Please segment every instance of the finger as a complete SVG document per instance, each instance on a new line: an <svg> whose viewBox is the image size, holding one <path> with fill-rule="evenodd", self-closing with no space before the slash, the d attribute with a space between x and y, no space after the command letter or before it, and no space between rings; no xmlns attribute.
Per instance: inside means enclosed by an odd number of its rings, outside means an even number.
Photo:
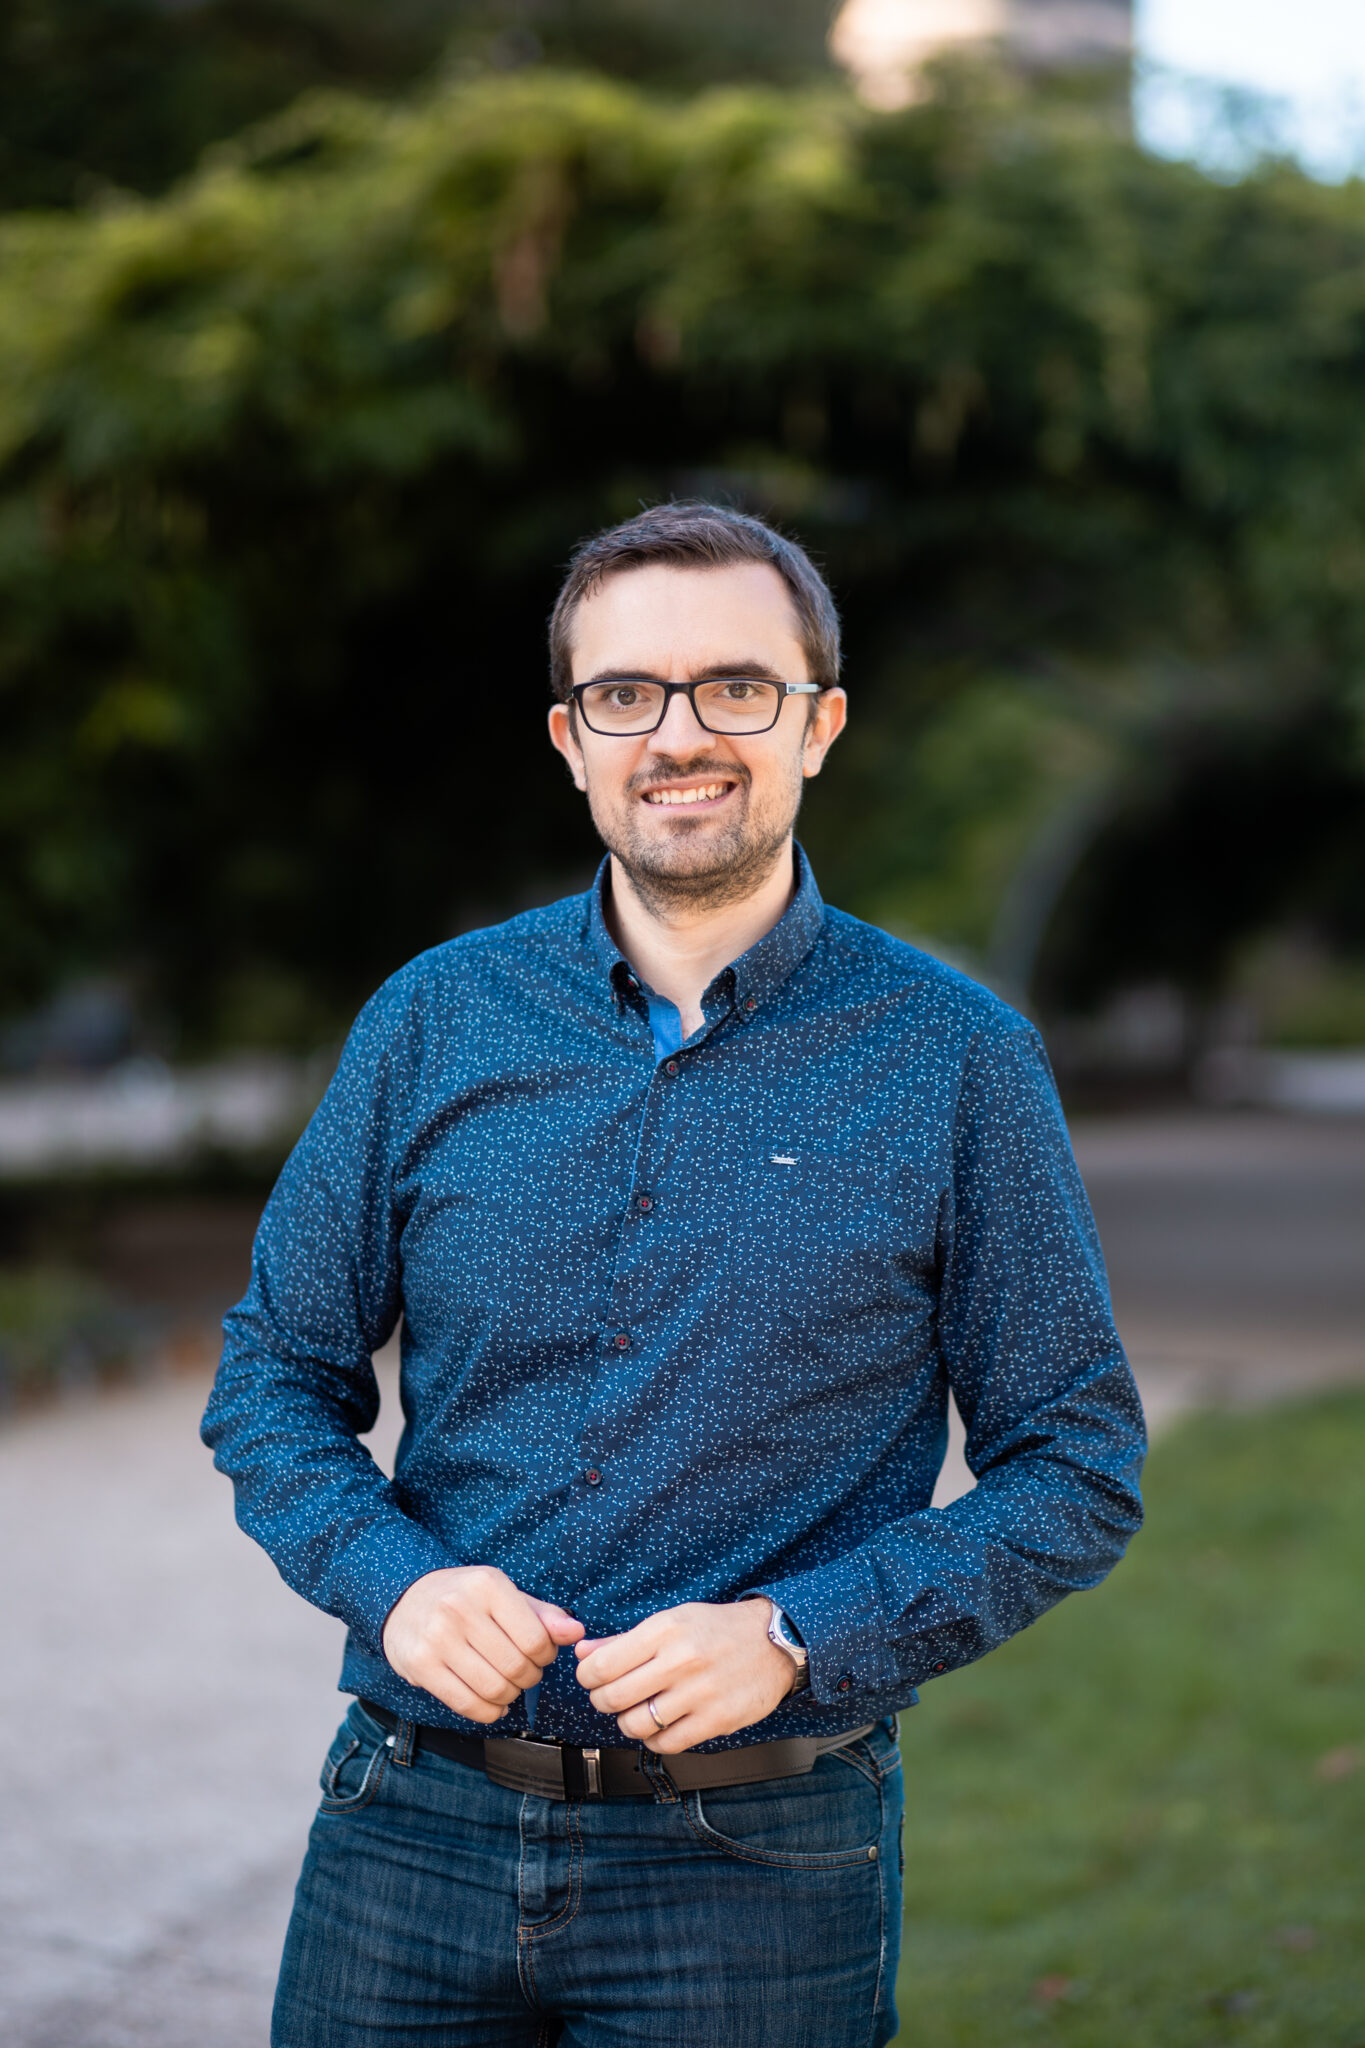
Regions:
<svg viewBox="0 0 1365 2048"><path fill-rule="evenodd" d="M647 1704L639 1704L616 1716L617 1724L621 1731L631 1742L649 1744L664 1732L651 1714ZM665 1726L673 1725L674 1719L680 1719L682 1715L671 1716L664 1697L657 1697L655 1703Z"/></svg>
<svg viewBox="0 0 1365 2048"><path fill-rule="evenodd" d="M422 1654L441 1665L462 1671L464 1657L471 1652L517 1692L541 1678L541 1668L525 1658L496 1624L482 1613L460 1614L448 1612L438 1616L422 1647Z"/></svg>
<svg viewBox="0 0 1365 2048"><path fill-rule="evenodd" d="M557 1651L548 1629L529 1598L509 1584L496 1594L487 1611L490 1617L524 1657L531 1659L539 1669L554 1661Z"/></svg>
<svg viewBox="0 0 1365 2048"><path fill-rule="evenodd" d="M508 1680L467 1641L456 1651L445 1655L441 1661L444 1668L453 1673L477 1697L503 1711L524 1688Z"/></svg>
<svg viewBox="0 0 1365 2048"><path fill-rule="evenodd" d="M479 1695L450 1667L443 1665L414 1681L462 1718L489 1725L502 1718L506 1710L505 1705L491 1702Z"/></svg>
<svg viewBox="0 0 1365 2048"><path fill-rule="evenodd" d="M604 1640L586 1656L581 1657L578 1670L579 1682L589 1689L623 1676L646 1661L654 1654L661 1631L656 1618L651 1617L630 1630Z"/></svg>
<svg viewBox="0 0 1365 2048"><path fill-rule="evenodd" d="M533 1625L541 1640L544 1658L528 1655L508 1633L496 1615L477 1614L469 1617L464 1637L498 1670L522 1687L539 1682L545 1662L553 1662L557 1652L537 1622Z"/></svg>
<svg viewBox="0 0 1365 2048"><path fill-rule="evenodd" d="M705 1717L687 1712L674 1721L670 1721L666 1730L661 1732L656 1730L647 1738L634 1737L653 1753L663 1756L680 1754L698 1744L727 1731L720 1727L711 1726Z"/></svg>
<svg viewBox="0 0 1365 2048"><path fill-rule="evenodd" d="M578 1641L585 1634L584 1625L560 1606L527 1595L527 1603L536 1613L554 1644L567 1646Z"/></svg>
<svg viewBox="0 0 1365 2048"><path fill-rule="evenodd" d="M542 1675L542 1666L522 1652L495 1621L483 1616L474 1616L466 1626L465 1640L469 1647L485 1660L498 1674L519 1691L538 1682ZM449 1661L459 1662L449 1650L445 1653Z"/></svg>
<svg viewBox="0 0 1365 2048"><path fill-rule="evenodd" d="M712 1689L704 1684L684 1678L671 1683L665 1679L656 1679L654 1687L639 1702L615 1715L618 1725L634 1741L653 1742L686 1718L695 1724L703 1717L715 1718ZM723 1728L718 1724L712 1733L730 1732L730 1724ZM692 1741L704 1739L693 1734ZM657 1721L651 1707L657 1711Z"/></svg>
<svg viewBox="0 0 1365 2048"><path fill-rule="evenodd" d="M590 1690L591 1703L597 1711L611 1715L618 1715L638 1705L651 1696L660 1694L668 1684L672 1674L661 1660L653 1658L621 1678Z"/></svg>

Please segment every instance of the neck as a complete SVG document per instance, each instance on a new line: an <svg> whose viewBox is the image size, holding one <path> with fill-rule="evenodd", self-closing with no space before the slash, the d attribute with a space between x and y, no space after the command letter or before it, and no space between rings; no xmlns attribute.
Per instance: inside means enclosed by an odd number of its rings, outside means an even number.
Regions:
<svg viewBox="0 0 1365 2048"><path fill-rule="evenodd" d="M691 907L685 902L651 902L642 897L614 855L611 862L611 893L605 908L608 926L617 945L636 971L656 993L677 1005L685 1038L702 1025L701 997L716 974L746 952L780 921L796 891L791 837L786 838L769 873L747 897L718 907Z"/></svg>

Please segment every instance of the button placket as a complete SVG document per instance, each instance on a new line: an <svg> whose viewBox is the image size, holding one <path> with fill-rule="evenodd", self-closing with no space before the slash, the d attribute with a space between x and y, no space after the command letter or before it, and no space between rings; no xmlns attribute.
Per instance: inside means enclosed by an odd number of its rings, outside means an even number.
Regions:
<svg viewBox="0 0 1365 2048"><path fill-rule="evenodd" d="M622 1223L633 1216L642 1223L660 1208L661 1197L651 1182L666 1156L668 1131L673 1114L673 1099L663 1077L677 1077L683 1062L672 1056L656 1066L645 1096L640 1118L632 1189ZM628 1372L627 1358L647 1345L636 1320L641 1308L635 1291L638 1262L644 1242L623 1226L618 1235L607 1315L601 1337L601 1357ZM602 1478L601 1464L610 1457L614 1445L601 1438L606 1412L591 1405L584 1418L580 1449L580 1482L596 1490Z"/></svg>

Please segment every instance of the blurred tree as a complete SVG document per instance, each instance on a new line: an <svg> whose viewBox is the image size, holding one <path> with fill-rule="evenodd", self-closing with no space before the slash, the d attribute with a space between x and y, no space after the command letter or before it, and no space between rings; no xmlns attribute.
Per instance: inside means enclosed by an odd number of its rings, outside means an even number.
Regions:
<svg viewBox="0 0 1365 2048"><path fill-rule="evenodd" d="M542 624L562 561L578 535L658 494L719 491L785 518L823 553L847 612L856 716L804 826L834 899L1045 980L1059 1000L1097 999L1124 971L1125 929L1141 930L1144 968L1212 986L1244 934L1293 891L1344 934L1365 895L1365 189L1322 189L1282 165L1229 185L1141 153L1083 110L946 80L940 98L898 116L872 115L834 91L720 90L680 103L605 80L533 70L443 83L405 107L318 95L260 127L165 201L0 225L0 977L11 1008L75 967L128 969L191 1034L313 1036L416 948L588 869L592 834L544 744ZM1260 843L1224 860L1243 880L1188 917L1189 874L1142 858L1143 832L1174 801ZM1095 898L1073 884L1077 850L1101 834L1110 884ZM1240 751L1255 772L1211 807L1206 765ZM1277 764L1294 797L1274 814Z"/></svg>
<svg viewBox="0 0 1365 2048"><path fill-rule="evenodd" d="M65 206L109 186L155 192L193 166L204 146L279 108L313 85L350 85L389 91L408 84L434 61L462 8L459 0L390 0L379 9L354 0L210 0L177 5L168 0L10 0L0 19L0 202L10 207Z"/></svg>
<svg viewBox="0 0 1365 2048"><path fill-rule="evenodd" d="M310 87L342 87L384 93L411 85L443 56L454 71L509 70L548 59L685 90L724 78L794 81L823 67L831 0L389 0L380 8L365 0L10 0L0 15L0 208L68 206L110 187L155 193L192 168L206 146L281 108Z"/></svg>
<svg viewBox="0 0 1365 2048"><path fill-rule="evenodd" d="M451 44L453 56L500 67L541 60L559 66L588 66L600 72L675 90L692 90L712 82L763 81L792 84L830 67L826 39L839 0L471 0L468 17Z"/></svg>

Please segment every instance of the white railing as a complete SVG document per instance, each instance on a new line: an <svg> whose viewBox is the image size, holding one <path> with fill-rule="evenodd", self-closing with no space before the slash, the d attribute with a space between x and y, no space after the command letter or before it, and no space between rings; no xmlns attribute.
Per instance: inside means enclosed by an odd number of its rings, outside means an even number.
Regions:
<svg viewBox="0 0 1365 2048"><path fill-rule="evenodd" d="M296 1135L320 1097L330 1063L273 1056L245 1056L193 1068L176 1069L154 1060L132 1060L97 1076L38 1077L0 1082L0 1177L120 1167L174 1167L207 1152L256 1153L280 1149Z"/></svg>
<svg viewBox="0 0 1365 2048"><path fill-rule="evenodd" d="M1245 1048L1222 1048L1204 1056L1193 1077L1196 1093L1205 1101L1225 1105L1244 1105L1317 1114L1365 1113L1365 1049L1280 1051Z"/></svg>

